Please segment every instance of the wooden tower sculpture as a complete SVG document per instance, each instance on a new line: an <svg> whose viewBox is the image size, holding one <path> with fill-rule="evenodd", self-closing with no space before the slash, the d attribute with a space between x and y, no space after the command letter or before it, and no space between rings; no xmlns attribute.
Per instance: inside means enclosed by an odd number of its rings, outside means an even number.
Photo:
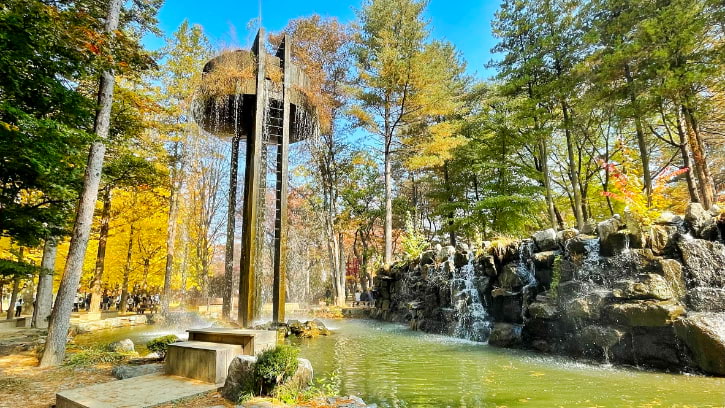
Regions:
<svg viewBox="0 0 725 408"><path fill-rule="evenodd" d="M274 55L268 54L264 46L264 31L260 28L251 51L241 50L226 52L208 62L204 67L200 96L197 100L194 117L204 130L221 137L232 137L232 162L238 154L238 140L246 139L246 156L243 207L242 248L240 267L238 318L243 327L247 327L254 321L256 298L255 281L261 250L260 233L263 227L264 191L266 187L266 153L268 145L276 145L276 198L275 203L273 317L274 322L284 322L287 238L288 152L290 144L312 136L319 129L314 108L303 91L310 88L308 77L292 62L290 38L285 34ZM233 235L233 212L235 205L236 167L231 169L230 198L230 224ZM227 295L231 298L231 285Z"/></svg>

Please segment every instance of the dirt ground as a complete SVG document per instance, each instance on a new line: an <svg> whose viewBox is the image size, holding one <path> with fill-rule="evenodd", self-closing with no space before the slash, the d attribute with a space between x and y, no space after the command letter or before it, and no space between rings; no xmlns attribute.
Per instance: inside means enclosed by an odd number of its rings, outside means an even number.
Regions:
<svg viewBox="0 0 725 408"><path fill-rule="evenodd" d="M79 368L68 367L42 368L37 367L38 361L33 351L23 352L23 353L4 356L0 356L0 407L16 408L23 407L31 408L50 407L55 404L55 394L60 391L115 380L111 373L111 365Z"/></svg>

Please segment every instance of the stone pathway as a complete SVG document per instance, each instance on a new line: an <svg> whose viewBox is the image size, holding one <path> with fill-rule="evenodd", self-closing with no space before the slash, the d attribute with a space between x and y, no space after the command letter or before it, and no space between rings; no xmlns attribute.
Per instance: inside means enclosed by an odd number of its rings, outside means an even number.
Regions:
<svg viewBox="0 0 725 408"><path fill-rule="evenodd" d="M152 374L132 378L121 381L115 381L72 390L64 391L57 394L56 403L56 408L110 408L133 407L148 407L216 390L217 385L181 377L158 374Z"/></svg>

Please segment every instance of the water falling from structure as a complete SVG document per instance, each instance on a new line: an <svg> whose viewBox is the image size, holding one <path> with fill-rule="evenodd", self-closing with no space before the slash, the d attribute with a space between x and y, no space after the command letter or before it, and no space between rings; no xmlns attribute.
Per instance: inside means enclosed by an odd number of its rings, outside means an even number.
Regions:
<svg viewBox="0 0 725 408"><path fill-rule="evenodd" d="M455 308L457 316L457 324L454 331L454 336L470 340L482 342L487 340L491 331L491 325L489 317L478 290L475 284L475 279L474 256L473 252L467 252L468 262L460 268L454 269L451 287L452 303Z"/></svg>

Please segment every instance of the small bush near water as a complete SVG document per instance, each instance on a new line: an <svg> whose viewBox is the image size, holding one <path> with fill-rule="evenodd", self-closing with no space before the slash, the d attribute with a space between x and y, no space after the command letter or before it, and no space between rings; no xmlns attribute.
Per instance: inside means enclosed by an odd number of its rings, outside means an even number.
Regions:
<svg viewBox="0 0 725 408"><path fill-rule="evenodd" d="M158 354L160 358L164 359L166 355L168 349L168 345L176 342L180 340L176 335L170 334L153 339L147 343L147 347L149 351L154 352Z"/></svg>
<svg viewBox="0 0 725 408"><path fill-rule="evenodd" d="M256 389L260 390L260 395L269 395L276 386L294 375L298 367L298 363L299 349L286 345L281 345L271 349L264 351L257 356L257 361L254 366L254 370L253 374L256 385Z"/></svg>
<svg viewBox="0 0 725 408"><path fill-rule="evenodd" d="M336 371L328 377L324 377L320 379L315 379L312 385L305 389L301 390L293 386L282 386L275 389L274 396L276 399L286 404L290 404L305 403L318 398L323 398L336 396L340 394L340 380Z"/></svg>

